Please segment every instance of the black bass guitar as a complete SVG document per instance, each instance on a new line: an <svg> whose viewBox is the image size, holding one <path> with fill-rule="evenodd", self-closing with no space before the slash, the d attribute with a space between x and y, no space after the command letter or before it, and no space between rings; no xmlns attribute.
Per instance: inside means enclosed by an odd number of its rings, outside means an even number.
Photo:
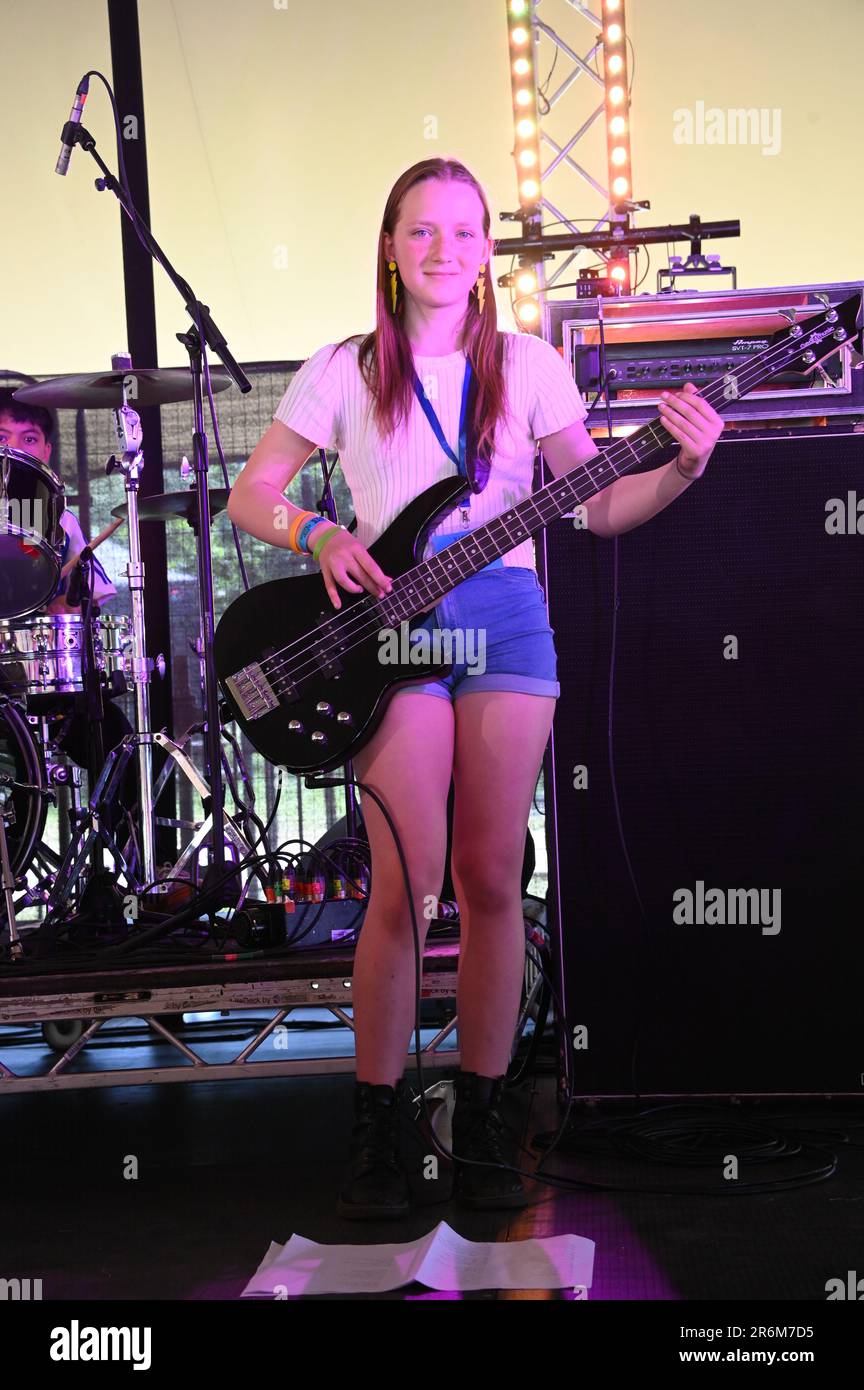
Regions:
<svg viewBox="0 0 864 1390"><path fill-rule="evenodd" d="M677 443L657 419L625 438L617 438L589 463L578 466L427 560L420 560L429 531L467 495L469 485L459 476L437 483L418 496L368 549L393 584L385 597L340 591L343 607L334 611L319 573L285 578L259 585L230 603L214 634L214 667L230 712L255 749L273 763L299 774L331 770L351 759L378 727L394 689L407 681L426 680L452 670L432 643L411 640L427 609L450 590L632 469L656 460ZM718 413L782 370L808 371L860 334L856 321L861 296L857 295L777 332L766 350L712 382L701 392Z"/></svg>

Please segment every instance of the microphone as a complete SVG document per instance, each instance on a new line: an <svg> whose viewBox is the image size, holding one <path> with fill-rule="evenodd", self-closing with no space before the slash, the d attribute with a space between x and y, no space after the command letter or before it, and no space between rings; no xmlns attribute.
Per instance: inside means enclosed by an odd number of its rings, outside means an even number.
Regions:
<svg viewBox="0 0 864 1390"><path fill-rule="evenodd" d="M64 126L61 133L61 149L55 169L55 173L64 176L67 172L75 140L75 127L80 125L83 109L89 89L89 76L84 76L79 84L69 120Z"/></svg>
<svg viewBox="0 0 864 1390"><path fill-rule="evenodd" d="M77 558L77 562L73 567L69 577L68 591L66 597L67 605L76 607L80 605L82 600L83 580L83 571L81 563L82 558L89 561L92 557L92 551L87 545Z"/></svg>
<svg viewBox="0 0 864 1390"><path fill-rule="evenodd" d="M66 598L67 604L76 607L80 605L82 593L82 572L80 564L75 564L70 575L68 590Z"/></svg>

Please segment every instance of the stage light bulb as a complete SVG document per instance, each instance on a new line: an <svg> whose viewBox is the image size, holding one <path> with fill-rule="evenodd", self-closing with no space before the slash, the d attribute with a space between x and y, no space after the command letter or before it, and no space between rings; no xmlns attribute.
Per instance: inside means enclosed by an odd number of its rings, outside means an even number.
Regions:
<svg viewBox="0 0 864 1390"><path fill-rule="evenodd" d="M607 4L606 7L609 12L613 12L617 11L620 7L620 0L607 0Z"/></svg>
<svg viewBox="0 0 864 1390"><path fill-rule="evenodd" d="M523 323L533 323L537 321L539 314L539 309L535 301L529 301L518 308L518 316Z"/></svg>
<svg viewBox="0 0 864 1390"><path fill-rule="evenodd" d="M516 74L521 76L530 71L530 61L525 57L518 57L513 64L513 69Z"/></svg>
<svg viewBox="0 0 864 1390"><path fill-rule="evenodd" d="M628 193L629 189L629 181L626 177L620 176L613 180L612 189L616 196L622 197Z"/></svg>
<svg viewBox="0 0 864 1390"><path fill-rule="evenodd" d="M613 54L607 58L606 63L607 71L613 74L619 73L623 67L623 57L619 54Z"/></svg>
<svg viewBox="0 0 864 1390"><path fill-rule="evenodd" d="M516 94L515 99L517 106L526 106L532 103L532 95L527 89L520 89Z"/></svg>
<svg viewBox="0 0 864 1390"><path fill-rule="evenodd" d="M528 200L532 200L536 199L539 193L539 183L534 179L527 179L522 182L520 189L520 194L523 199Z"/></svg>
<svg viewBox="0 0 864 1390"><path fill-rule="evenodd" d="M517 275L516 285L520 293L525 294L529 294L537 287L536 276L534 272L530 271L524 271Z"/></svg>
<svg viewBox="0 0 864 1390"><path fill-rule="evenodd" d="M612 266L610 273L611 277L612 278L618 281L623 281L626 276L625 266L618 264Z"/></svg>
<svg viewBox="0 0 864 1390"><path fill-rule="evenodd" d="M521 26L518 26L512 30L511 37L511 41L515 44L523 44L527 42L529 35L528 30Z"/></svg>
<svg viewBox="0 0 864 1390"><path fill-rule="evenodd" d="M532 167L536 165L537 161L537 152L533 149L527 149L520 151L518 157L518 161L521 166L526 167Z"/></svg>
<svg viewBox="0 0 864 1390"><path fill-rule="evenodd" d="M623 101L624 97L624 88L619 85L614 85L609 89L608 96L610 104L617 105Z"/></svg>
<svg viewBox="0 0 864 1390"><path fill-rule="evenodd" d="M617 146L612 149L610 157L613 165L620 166L627 163L627 151L625 147Z"/></svg>
<svg viewBox="0 0 864 1390"><path fill-rule="evenodd" d="M606 33L607 42L611 43L615 43L619 42L622 36L622 29L620 24L614 23L608 26Z"/></svg>
<svg viewBox="0 0 864 1390"><path fill-rule="evenodd" d="M609 129L611 134L615 136L623 135L626 130L626 122L624 117L620 115L613 116L609 123Z"/></svg>
<svg viewBox="0 0 864 1390"><path fill-rule="evenodd" d="M521 138L528 138L534 135L535 131L535 126L534 121L530 118L526 117L520 119L516 125L516 133Z"/></svg>
<svg viewBox="0 0 864 1390"><path fill-rule="evenodd" d="M511 0L510 9L512 15L519 16L524 14L527 6L527 0Z"/></svg>

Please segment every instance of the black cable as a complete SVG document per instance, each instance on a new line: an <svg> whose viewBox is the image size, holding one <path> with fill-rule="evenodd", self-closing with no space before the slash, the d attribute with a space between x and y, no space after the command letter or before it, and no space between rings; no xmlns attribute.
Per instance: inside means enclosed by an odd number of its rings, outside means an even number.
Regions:
<svg viewBox="0 0 864 1390"><path fill-rule="evenodd" d="M828 1180L836 1171L839 1157L824 1144L784 1137L783 1133L748 1121L732 1121L716 1106L686 1104L655 1106L628 1117L590 1120L566 1135L567 1152L600 1159L634 1159L662 1167L713 1168L719 1173L717 1186L695 1185L654 1186L601 1183L581 1179L579 1186L592 1190L664 1195L741 1196L786 1191ZM760 1182L723 1177L724 1162L733 1154L741 1165L759 1166L805 1156L808 1151L817 1154L817 1161L802 1172ZM538 1133L533 1140L535 1147L545 1147L546 1136Z"/></svg>

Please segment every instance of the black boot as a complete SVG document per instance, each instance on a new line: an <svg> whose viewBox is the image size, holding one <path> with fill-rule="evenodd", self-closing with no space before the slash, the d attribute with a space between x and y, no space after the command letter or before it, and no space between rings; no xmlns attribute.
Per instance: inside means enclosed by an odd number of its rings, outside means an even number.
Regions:
<svg viewBox="0 0 864 1390"><path fill-rule="evenodd" d="M410 1212L409 1190L404 1158L402 1129L406 1082L401 1077L394 1088L385 1084L355 1082L354 1119L351 1147L350 1176L340 1192L337 1204L338 1215L352 1219L396 1219Z"/></svg>
<svg viewBox="0 0 864 1390"><path fill-rule="evenodd" d="M519 1167L515 1144L505 1136L506 1124L500 1112L505 1077L490 1078L460 1069L455 1078L456 1101L452 1125L455 1172L454 1196L460 1204L477 1210L524 1207L529 1199L518 1174L500 1168L484 1165L501 1164Z"/></svg>

